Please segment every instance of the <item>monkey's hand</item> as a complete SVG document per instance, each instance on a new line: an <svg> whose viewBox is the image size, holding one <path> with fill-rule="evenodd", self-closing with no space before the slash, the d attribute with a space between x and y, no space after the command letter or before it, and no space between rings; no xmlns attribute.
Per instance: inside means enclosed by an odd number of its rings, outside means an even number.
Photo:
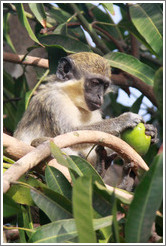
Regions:
<svg viewBox="0 0 166 246"><path fill-rule="evenodd" d="M115 124L116 129L119 134L128 128L133 128L141 122L143 122L143 118L139 115L131 112L126 112L119 116L120 117L115 118L115 122L116 126Z"/></svg>
<svg viewBox="0 0 166 246"><path fill-rule="evenodd" d="M145 134L149 136L151 136L151 141L152 145L153 143L157 143L159 140L157 137L157 128L155 127L151 124L144 124L145 126Z"/></svg>

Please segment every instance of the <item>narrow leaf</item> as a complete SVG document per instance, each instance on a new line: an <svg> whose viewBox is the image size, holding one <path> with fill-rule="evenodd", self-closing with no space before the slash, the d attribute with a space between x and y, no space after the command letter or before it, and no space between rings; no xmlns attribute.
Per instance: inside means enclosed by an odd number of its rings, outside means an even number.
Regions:
<svg viewBox="0 0 166 246"><path fill-rule="evenodd" d="M120 243L119 231L119 227L117 219L117 201L115 197L115 193L114 192L113 199L114 200L113 203L112 213L113 215L113 229L112 227L113 233L113 237L114 235L115 241L116 243Z"/></svg>
<svg viewBox="0 0 166 246"><path fill-rule="evenodd" d="M150 45L155 52L159 55L162 56L163 41L162 38L163 18L163 16L160 7L155 3L142 3L140 4L135 4L130 7L130 12L131 18L134 24L138 30Z"/></svg>
<svg viewBox="0 0 166 246"><path fill-rule="evenodd" d="M15 202L9 195L5 194L3 196L3 215L4 217L8 217L18 214L20 211L20 206L16 203Z"/></svg>
<svg viewBox="0 0 166 246"><path fill-rule="evenodd" d="M25 27L31 39L37 43L40 44L39 40L36 37L29 23L25 14L23 4L19 3L15 3L16 9L17 9L18 17L23 26Z"/></svg>
<svg viewBox="0 0 166 246"><path fill-rule="evenodd" d="M74 219L70 219L66 220L62 220L50 223L46 225L42 226L40 226L37 230L32 236L29 242L29 243L33 243L32 242L37 244L44 243L64 243L64 242L73 238L77 236L77 232L76 230L75 223Z"/></svg>
<svg viewBox="0 0 166 246"><path fill-rule="evenodd" d="M15 54L16 52L15 48L10 37L10 30L9 23L10 13L6 13L8 14L4 14L3 21L3 35L5 40L10 47Z"/></svg>
<svg viewBox="0 0 166 246"><path fill-rule="evenodd" d="M46 214L51 221L53 221L62 219L71 218L72 216L72 214L64 207L59 204L55 201L56 197L55 198L54 200L50 198L50 197L43 193L37 190L33 189L31 189L31 194L32 198L37 206Z"/></svg>
<svg viewBox="0 0 166 246"><path fill-rule="evenodd" d="M142 93L142 95L137 98L137 99L133 104L130 109L131 112L139 114L138 113L140 109L140 105L141 106L144 95Z"/></svg>
<svg viewBox="0 0 166 246"><path fill-rule="evenodd" d="M58 162L58 163L71 169L76 172L79 176L82 176L83 175L81 171L77 166L73 160L66 154L60 150L61 149L57 147L59 146L57 146L52 142L50 142L51 152L55 158Z"/></svg>
<svg viewBox="0 0 166 246"><path fill-rule="evenodd" d="M114 192L116 198L120 200L122 202L126 204L131 204L133 198L133 194L132 196L131 192L126 191L121 189L112 187L112 191L107 189L107 188L97 182L95 182L95 187L96 185L97 189L96 191L100 194L102 194L103 197L107 200L111 199L110 198L110 194L111 196Z"/></svg>
<svg viewBox="0 0 166 246"><path fill-rule="evenodd" d="M150 236L152 225L155 219L157 209L158 209L162 201L163 191L163 161L162 154L156 156L149 170L144 177L142 181L137 188L135 194L133 201L130 206L125 229L126 233L126 243L147 243Z"/></svg>
<svg viewBox="0 0 166 246"><path fill-rule="evenodd" d="M49 166L47 166L45 172L46 184L47 182L48 187L56 192L60 193L61 195L65 196L69 199L71 199L71 195L72 191L71 185L64 175L57 169L53 167Z"/></svg>
<svg viewBox="0 0 166 246"><path fill-rule="evenodd" d="M75 220L73 219L65 219L67 220L62 220L50 223L46 225L42 226L40 226L32 236L29 242L30 243L63 243L68 241L78 236L78 234L76 228ZM94 229L97 230L111 225L112 223L112 216L102 218L93 220Z"/></svg>
<svg viewBox="0 0 166 246"><path fill-rule="evenodd" d="M90 177L84 176L83 177L79 177L74 184L73 189L73 211L79 238L79 243L96 243L96 237L95 232L93 226L93 218L92 197L92 182Z"/></svg>
<svg viewBox="0 0 166 246"><path fill-rule="evenodd" d="M158 101L158 106L160 113L162 119L163 117L163 69L162 67L158 69L155 74L154 83L154 92L156 97L157 103Z"/></svg>
<svg viewBox="0 0 166 246"><path fill-rule="evenodd" d="M41 24L45 29L46 26L46 14L44 9L44 5L41 3L29 3L29 6L32 12L35 16L36 18Z"/></svg>
<svg viewBox="0 0 166 246"><path fill-rule="evenodd" d="M109 11L111 11L109 12L113 15L115 15L114 6L113 8L113 3L102 3L103 7L107 9Z"/></svg>
<svg viewBox="0 0 166 246"><path fill-rule="evenodd" d="M97 181L101 184L104 185L104 183L101 177L92 165L84 159L78 156L75 156L71 155L70 157L81 171L83 175L90 176L92 177L92 182Z"/></svg>
<svg viewBox="0 0 166 246"><path fill-rule="evenodd" d="M103 56L109 61L110 65L110 66L118 68L131 74L135 76L140 79L146 83L150 85L153 85L155 71L152 68L145 64L141 62L133 56L118 52L113 52Z"/></svg>
<svg viewBox="0 0 166 246"><path fill-rule="evenodd" d="M7 194L16 202L20 204L32 206L34 206L34 203L31 197L30 192L30 188L32 186L38 189L40 188L41 190L45 185L43 183L36 179L30 176L27 177L23 176L18 180L24 184L26 184L24 185L16 184L12 186L11 187L8 191ZM27 184L31 186L29 187L27 186L26 185Z"/></svg>

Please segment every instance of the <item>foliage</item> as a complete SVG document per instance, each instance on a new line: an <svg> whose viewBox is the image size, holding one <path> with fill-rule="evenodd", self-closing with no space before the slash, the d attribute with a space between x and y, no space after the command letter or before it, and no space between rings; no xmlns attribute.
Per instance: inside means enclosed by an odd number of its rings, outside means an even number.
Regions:
<svg viewBox="0 0 166 246"><path fill-rule="evenodd" d="M68 167L72 180L72 185L61 172L54 168L47 166L44 175L36 179L36 175L33 171L26 174L15 184L9 190L4 196L4 224L10 223L8 230L15 226L19 227L19 238L11 242L16 243L100 243L148 243L151 235L151 229L154 224L158 235L162 237L162 155L157 153L162 143L163 83L162 56L163 45L162 38L162 3L152 3L131 4L115 3L92 4L88 3L59 3L55 5L48 3L33 3L27 4L15 3L3 3L4 17L3 25L4 43L8 45L12 51L17 52L10 37L10 27L9 20L13 15L17 16L30 38L35 42L34 46L28 47L24 58L33 50L41 47L47 51L49 62L50 73L54 73L60 57L72 53L84 51L97 53L105 57L109 62L112 68L112 81L118 86L115 92L106 96L103 108L104 116L116 116L126 111L138 112L144 106L145 116L149 115L149 122L157 127L159 140L158 144L151 147L144 159L151 169L142 176L139 184L132 195L134 196L133 200L125 197L126 191L122 191L124 195L117 195L116 191L110 192L105 185L101 177L89 163L79 157L73 156L65 156L55 145L51 145L52 153L60 164ZM14 78L10 73L4 70L3 98L4 102L4 130L12 134L26 109L27 105L35 90L30 90L26 77L27 65L22 65L23 73L18 78ZM131 107L127 107L116 100L121 89L130 95L130 87L137 88L141 93L140 97L136 100ZM118 24L113 23L112 15L117 15L115 5L119 7L122 17ZM4 172L14 161L4 156ZM152 103L149 109L144 101L145 95ZM36 216L32 206L37 210L38 227L34 226ZM86 37L85 31L90 35L94 44ZM123 215L122 219L117 217L117 211ZM44 78L40 76L39 82L35 88L41 83ZM35 29L31 28L30 22L35 23ZM44 71L42 75L46 75L48 71ZM24 11L28 4L29 10Z"/></svg>

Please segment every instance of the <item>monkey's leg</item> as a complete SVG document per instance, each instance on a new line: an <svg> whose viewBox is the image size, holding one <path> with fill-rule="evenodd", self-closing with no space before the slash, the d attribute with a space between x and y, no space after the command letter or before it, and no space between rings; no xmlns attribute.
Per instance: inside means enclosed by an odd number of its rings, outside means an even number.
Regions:
<svg viewBox="0 0 166 246"><path fill-rule="evenodd" d="M95 167L97 171L101 176L102 177L104 177L105 174L107 169L108 169L111 164L116 157L118 156L117 153L112 153L112 154L108 156L107 153L107 152L103 146L99 145L98 145L95 150L97 157L97 159Z"/></svg>
<svg viewBox="0 0 166 246"><path fill-rule="evenodd" d="M134 163L130 162L132 163L124 163L122 177L122 181L118 186L118 188L125 189L123 190L131 191L133 190L136 176L132 169L133 166L134 168Z"/></svg>
<svg viewBox="0 0 166 246"><path fill-rule="evenodd" d="M103 173L105 169L105 164L107 156L107 153L104 147L99 145L95 148L95 151L97 156L96 165L95 163L95 168L100 175L103 176Z"/></svg>

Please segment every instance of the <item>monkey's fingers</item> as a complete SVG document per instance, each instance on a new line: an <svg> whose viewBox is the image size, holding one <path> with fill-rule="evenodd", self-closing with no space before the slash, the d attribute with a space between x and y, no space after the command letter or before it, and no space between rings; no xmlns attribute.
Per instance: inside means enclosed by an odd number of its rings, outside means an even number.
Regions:
<svg viewBox="0 0 166 246"><path fill-rule="evenodd" d="M159 140L157 137L157 128L155 127L151 124L144 124L145 126L145 134L149 136L151 136L151 141L152 145L153 143L157 143Z"/></svg>

